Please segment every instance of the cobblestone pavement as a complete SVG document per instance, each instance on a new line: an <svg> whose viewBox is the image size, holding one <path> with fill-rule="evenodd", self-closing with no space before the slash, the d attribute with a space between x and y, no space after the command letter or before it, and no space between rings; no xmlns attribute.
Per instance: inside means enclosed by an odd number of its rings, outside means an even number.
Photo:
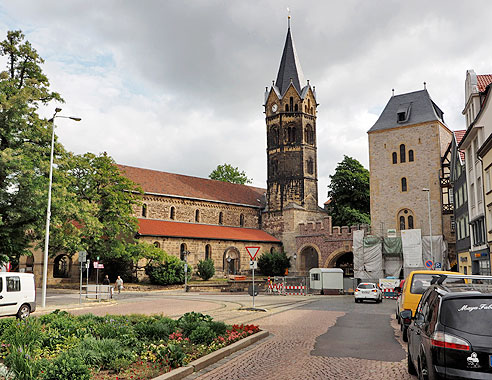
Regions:
<svg viewBox="0 0 492 380"><path fill-rule="evenodd" d="M329 328L335 325L337 318L342 316L346 313L339 311L330 311L294 309L286 312L267 317L258 321L261 328L269 331L273 335L264 341L258 343L247 350L222 360L216 364L186 378L204 380L263 379L362 379L414 379L406 371L406 359L396 362L392 362L380 360L369 360L346 357L331 357L313 356L312 352L317 337L327 332ZM390 323L394 330L397 341L405 347L400 337L399 327L394 319Z"/></svg>

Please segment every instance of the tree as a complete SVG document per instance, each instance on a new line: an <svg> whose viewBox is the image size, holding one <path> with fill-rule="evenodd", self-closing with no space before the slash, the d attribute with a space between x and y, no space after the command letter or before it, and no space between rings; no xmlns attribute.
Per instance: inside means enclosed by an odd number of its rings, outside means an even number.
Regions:
<svg viewBox="0 0 492 380"><path fill-rule="evenodd" d="M238 170L240 169L229 164L226 163L222 165L218 165L216 169L211 172L209 178L216 180L220 180L220 181L233 183L240 184L248 184L252 182L252 180L248 178L245 172Z"/></svg>
<svg viewBox="0 0 492 380"><path fill-rule="evenodd" d="M28 253L28 249L38 234L39 223L46 211L48 182L49 160L51 145L51 123L39 117L37 111L41 104L47 105L51 100L63 101L59 94L50 90L48 78L44 75L40 66L43 61L29 43L24 41L24 35L19 31L9 31L5 40L0 43L0 55L7 58L7 69L0 73L0 223L0 261L10 260L16 263L21 255ZM64 154L63 147L57 144L55 149L57 156ZM59 199L58 187L53 190L53 200Z"/></svg>
<svg viewBox="0 0 492 380"><path fill-rule="evenodd" d="M329 176L331 181L329 187L328 196L331 201L327 206L327 210L332 217L332 221L333 225L344 226L349 226L359 224L370 224L370 200L369 177L369 171L362 166L356 159L344 155L344 159L336 166L335 174Z"/></svg>
<svg viewBox="0 0 492 380"><path fill-rule="evenodd" d="M258 260L258 268L260 272L264 275L271 276L285 276L285 271L291 267L290 259L285 252L281 252L273 251L272 253L268 252L261 255Z"/></svg>
<svg viewBox="0 0 492 380"><path fill-rule="evenodd" d="M205 281L206 281L214 276L215 272L215 270L214 263L212 259L207 259L205 260L200 260L197 266L197 275Z"/></svg>

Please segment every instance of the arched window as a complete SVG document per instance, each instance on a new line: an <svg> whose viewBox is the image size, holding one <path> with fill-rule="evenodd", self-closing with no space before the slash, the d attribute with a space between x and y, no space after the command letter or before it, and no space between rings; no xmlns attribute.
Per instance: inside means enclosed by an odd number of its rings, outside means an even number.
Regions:
<svg viewBox="0 0 492 380"><path fill-rule="evenodd" d="M298 110L298 104L295 104L295 105L294 109L296 113Z"/></svg>
<svg viewBox="0 0 492 380"><path fill-rule="evenodd" d="M288 112L289 110L289 106L287 103L285 106L285 112Z"/></svg>
<svg viewBox="0 0 492 380"><path fill-rule="evenodd" d="M175 208L173 205L170 210L170 218L171 220L175 220Z"/></svg>
<svg viewBox="0 0 492 380"><path fill-rule="evenodd" d="M308 113L308 107L309 106L305 105L305 113Z"/></svg>
<svg viewBox="0 0 492 380"><path fill-rule="evenodd" d="M408 158L409 162L413 162L414 160L414 152L413 150L409 150L408 153Z"/></svg>
<svg viewBox="0 0 492 380"><path fill-rule="evenodd" d="M402 144L400 146L400 162L402 163L406 162L405 146L406 145Z"/></svg>
<svg viewBox="0 0 492 380"><path fill-rule="evenodd" d="M309 158L306 163L307 167L307 170L308 174L313 174L314 172L314 166L313 159L311 158Z"/></svg>
<svg viewBox="0 0 492 380"><path fill-rule="evenodd" d="M244 225L244 214L241 213L240 216L240 226L243 227Z"/></svg>
<svg viewBox="0 0 492 380"><path fill-rule="evenodd" d="M218 221L221 226L223 223L223 212L220 212L219 215L219 221Z"/></svg>
<svg viewBox="0 0 492 380"><path fill-rule="evenodd" d="M410 215L408 217L408 229L413 229L414 227L414 222L413 217L414 216Z"/></svg>
<svg viewBox="0 0 492 380"><path fill-rule="evenodd" d="M404 230L406 229L405 226L405 218L402 214L402 217L401 215L399 219L400 225L400 230Z"/></svg>
<svg viewBox="0 0 492 380"><path fill-rule="evenodd" d="M314 142L314 135L313 128L308 124L305 129L305 142L308 144L313 144Z"/></svg>
<svg viewBox="0 0 492 380"><path fill-rule="evenodd" d="M59 255L54 259L53 268L53 277L58 278L66 278L70 277L70 261L67 255Z"/></svg>
<svg viewBox="0 0 492 380"><path fill-rule="evenodd" d="M186 255L188 254L187 249L187 247L185 243L182 243L180 247L180 260L185 261Z"/></svg>
<svg viewBox="0 0 492 380"><path fill-rule="evenodd" d="M402 179L401 177L401 190L402 192L406 192L407 190L407 180L404 176Z"/></svg>
<svg viewBox="0 0 492 380"><path fill-rule="evenodd" d="M153 244L156 248L160 248L160 243L157 241L156 240Z"/></svg>
<svg viewBox="0 0 492 380"><path fill-rule="evenodd" d="M290 108L289 106L290 111L293 111L294 110L293 101L293 97L290 97Z"/></svg>
<svg viewBox="0 0 492 380"><path fill-rule="evenodd" d="M271 247L270 249L270 253L273 254L275 250L274 251L274 247Z"/></svg>
<svg viewBox="0 0 492 380"><path fill-rule="evenodd" d="M195 222L199 222L200 220L200 213L198 209L195 211Z"/></svg>
<svg viewBox="0 0 492 380"><path fill-rule="evenodd" d="M212 257L212 253L210 244L207 244L205 247L205 260L211 259Z"/></svg>
<svg viewBox="0 0 492 380"><path fill-rule="evenodd" d="M287 130L287 134L288 142L290 143L294 143L296 140L296 127L288 127Z"/></svg>
<svg viewBox="0 0 492 380"><path fill-rule="evenodd" d="M312 106L310 109L311 116L312 115L314 115L314 110Z"/></svg>
<svg viewBox="0 0 492 380"><path fill-rule="evenodd" d="M147 217L147 204L143 204L142 207L142 217L145 217L143 218Z"/></svg>
<svg viewBox="0 0 492 380"><path fill-rule="evenodd" d="M277 146L279 143L279 134L278 129L276 125L274 125L270 130L270 136L269 143L270 141L270 146L273 147Z"/></svg>
<svg viewBox="0 0 492 380"><path fill-rule="evenodd" d="M398 153L394 152L392 154L392 162L393 164L397 164L397 154Z"/></svg>

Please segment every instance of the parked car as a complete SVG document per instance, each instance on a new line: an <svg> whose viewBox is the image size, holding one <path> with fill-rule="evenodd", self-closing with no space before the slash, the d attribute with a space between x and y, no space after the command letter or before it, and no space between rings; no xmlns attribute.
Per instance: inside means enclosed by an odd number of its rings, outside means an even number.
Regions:
<svg viewBox="0 0 492 380"><path fill-rule="evenodd" d="M374 283L360 283L354 292L355 303L361 302L364 300L373 300L377 302L375 303L380 303L382 300L382 292L378 285Z"/></svg>
<svg viewBox="0 0 492 380"><path fill-rule="evenodd" d="M28 273L6 272L0 272L0 316L8 316L15 315L19 318L25 318L29 316L31 312L36 311L35 292L35 288L34 275Z"/></svg>
<svg viewBox="0 0 492 380"><path fill-rule="evenodd" d="M399 321L401 326L403 341L407 342L407 330L412 318L415 314L415 311L423 293L430 285L433 277L438 276L441 274L447 274L456 275L457 272L426 270L417 270L410 273L405 280L403 289L401 294L397 301L398 302L397 309L399 313ZM459 281L463 282L463 280L451 280L454 281Z"/></svg>
<svg viewBox="0 0 492 380"><path fill-rule="evenodd" d="M492 277L464 276L469 279L487 279L489 284L464 283L440 284L431 285L422 296L414 317L408 329L408 372L422 379L492 379L492 331L489 324L492 319Z"/></svg>
<svg viewBox="0 0 492 380"><path fill-rule="evenodd" d="M399 325L400 323L400 317L399 319L400 313L400 301L402 293L402 290L404 286L405 280L401 280L399 286L395 288L395 292L397 293L395 317L398 323Z"/></svg>

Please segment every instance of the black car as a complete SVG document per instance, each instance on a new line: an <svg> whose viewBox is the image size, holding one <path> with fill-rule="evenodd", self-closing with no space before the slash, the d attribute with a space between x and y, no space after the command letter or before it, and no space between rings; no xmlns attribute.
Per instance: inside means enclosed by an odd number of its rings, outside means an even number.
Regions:
<svg viewBox="0 0 492 380"><path fill-rule="evenodd" d="M408 330L408 373L418 375L420 379L492 379L492 287L490 283L491 277L482 277L478 282L489 282L489 284L479 283L471 276L462 276L468 279L466 284L442 284L443 278L436 279L436 284L430 286L423 295Z"/></svg>

